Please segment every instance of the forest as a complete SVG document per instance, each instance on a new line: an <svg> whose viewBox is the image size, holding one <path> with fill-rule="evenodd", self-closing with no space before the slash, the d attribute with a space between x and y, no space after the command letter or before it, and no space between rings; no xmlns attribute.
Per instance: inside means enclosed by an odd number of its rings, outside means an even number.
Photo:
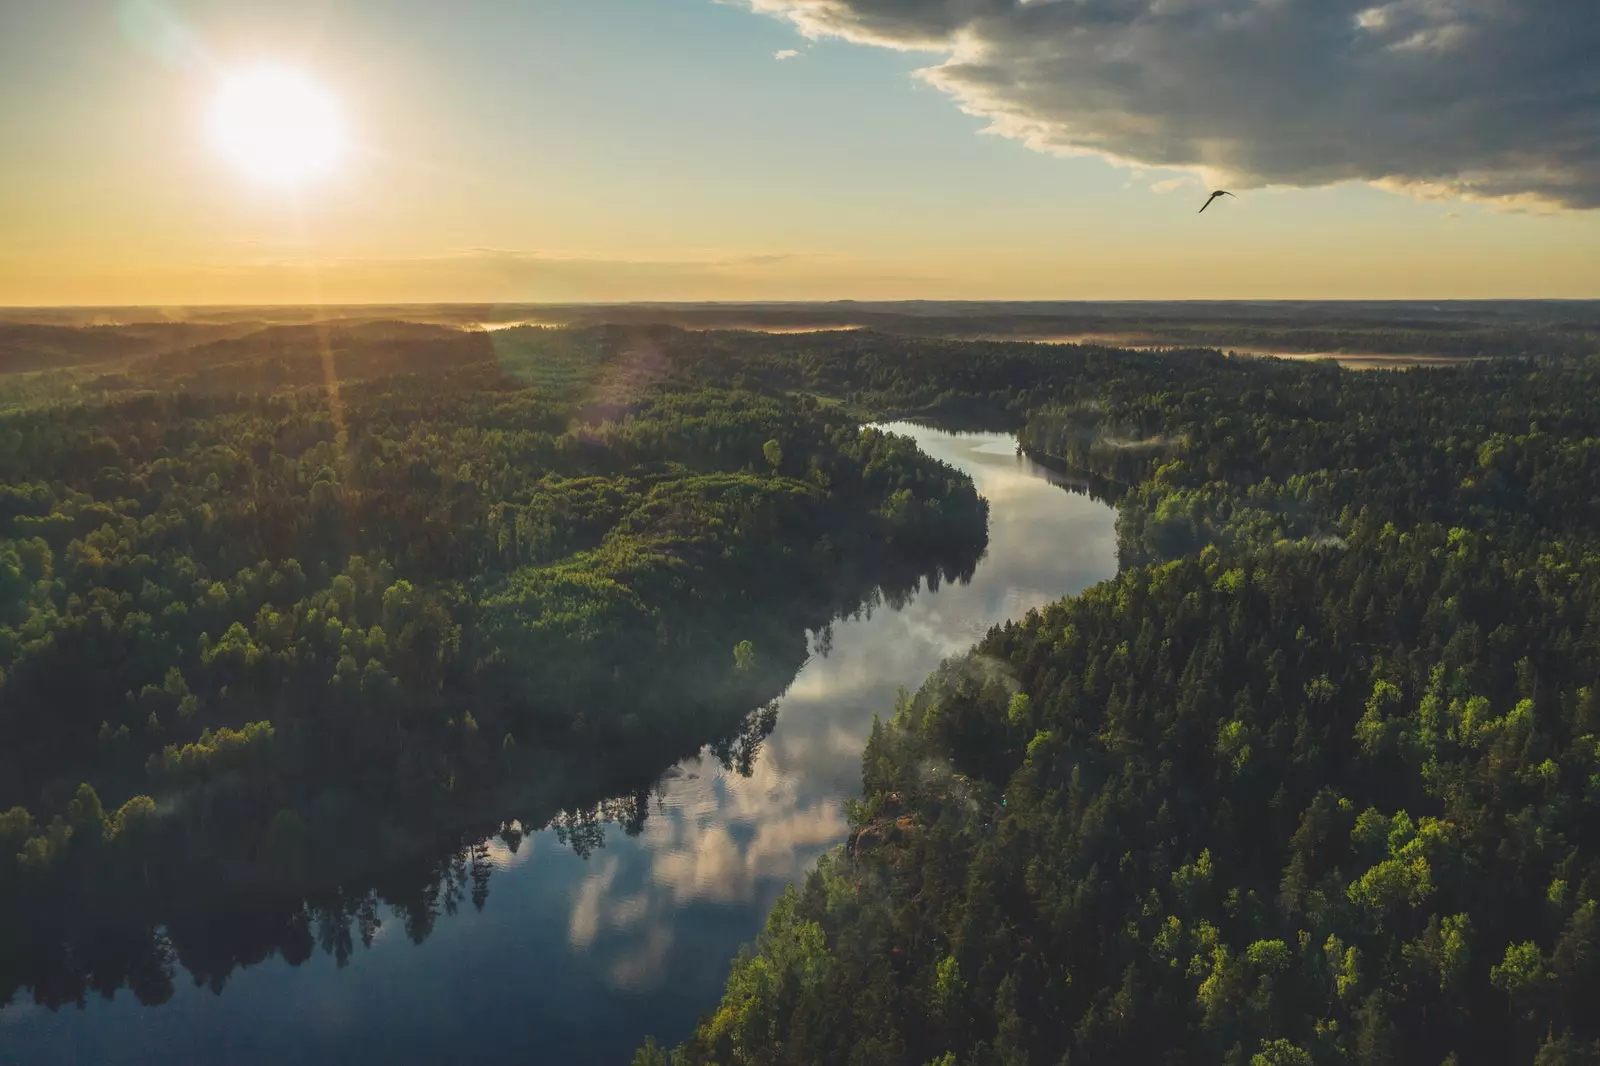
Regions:
<svg viewBox="0 0 1600 1066"><path fill-rule="evenodd" d="M1381 374L1199 353L1123 353L1010 345L889 344L835 334L836 357L732 358L752 375L865 403L956 413L1000 410L1033 454L1118 488L1122 573L1114 580L1000 627L884 712L863 757L864 798L853 812L853 837L779 901L758 941L734 963L723 1000L679 1049L641 1048L635 1064L893 1063L922 1066L1046 1063L1580 1063L1600 1061L1600 747L1600 406L1600 359L1551 356Z"/></svg>
<svg viewBox="0 0 1600 1066"><path fill-rule="evenodd" d="M149 309L125 308L0 311L0 368L101 364L135 351L177 350L211 340L240 337L268 326L306 326L330 319L343 323L404 322L467 329L525 323L581 329L615 326L645 329L666 326L695 331L769 331L785 334L816 330L854 330L923 340L995 338L1018 341L1098 338L1099 342L1144 347L1233 349L1282 353L1421 356L1445 359L1600 354L1600 303L1579 300L1333 301L841 301L823 303L467 304L350 306L345 308L207 307L170 309L162 322L145 322Z"/></svg>
<svg viewBox="0 0 1600 1066"><path fill-rule="evenodd" d="M1000 627L884 709L868 743L850 840L786 894L686 1043L639 1050L636 1066L833 1063L974 1066L1079 1063L1583 1063L1600 1061L1600 746L1600 357L1556 348L1444 367L1368 373L1184 347L1161 351L921 337L865 330L779 335L618 323L492 332L365 321L288 325L155 343L113 359L21 372L0 426L4 598L0 877L11 922L3 981L51 1005L122 987L160 1003L178 965L219 988L234 967L269 954L347 956L387 902L419 940L439 914L488 893L482 841L552 824L580 851L597 845L608 821L636 833L665 762L712 741L731 764L750 758L813 629L857 605L961 574L982 552L986 508L965 479L861 422L899 417L1015 431L1029 455L1085 477L1118 506L1119 577ZM251 891L224 923L196 899L220 875Z"/></svg>
<svg viewBox="0 0 1600 1066"><path fill-rule="evenodd" d="M651 380L627 351L543 348L539 381L516 375L480 334L398 323L326 329L282 327L139 356L85 387L86 398L29 406L0 417L0 892L0 998L23 986L48 1005L129 984L159 1002L173 949L197 977L220 981L232 966L277 949L294 959L304 897L337 915L363 884L382 886L392 901L449 890L449 867L487 835L569 820L577 848L594 832L584 812L618 795L637 798L669 764L711 743L726 761L748 760L772 721L767 707L806 656L806 634L880 596L968 573L985 546L986 505L964 475L809 398ZM234 945L206 925L210 912L226 913Z"/></svg>

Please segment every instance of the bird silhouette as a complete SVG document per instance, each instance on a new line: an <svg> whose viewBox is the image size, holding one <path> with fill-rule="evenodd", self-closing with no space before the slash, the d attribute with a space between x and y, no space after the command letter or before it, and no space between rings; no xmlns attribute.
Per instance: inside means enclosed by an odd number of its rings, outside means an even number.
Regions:
<svg viewBox="0 0 1600 1066"><path fill-rule="evenodd" d="M1233 193L1224 190L1213 191L1205 204L1201 208L1199 213L1203 213L1211 204L1215 200L1223 196L1227 196L1237 198Z"/></svg>

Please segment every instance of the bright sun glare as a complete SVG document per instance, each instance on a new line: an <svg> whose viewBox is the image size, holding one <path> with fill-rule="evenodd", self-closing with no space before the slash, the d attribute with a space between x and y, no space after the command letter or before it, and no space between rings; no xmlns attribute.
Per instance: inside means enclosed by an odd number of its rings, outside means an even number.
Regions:
<svg viewBox="0 0 1600 1066"><path fill-rule="evenodd" d="M299 71L287 67L264 65L237 71L223 80L211 111L211 135L216 146L226 158L255 179L282 186L296 186L332 171L347 148L343 118L334 98Z"/></svg>

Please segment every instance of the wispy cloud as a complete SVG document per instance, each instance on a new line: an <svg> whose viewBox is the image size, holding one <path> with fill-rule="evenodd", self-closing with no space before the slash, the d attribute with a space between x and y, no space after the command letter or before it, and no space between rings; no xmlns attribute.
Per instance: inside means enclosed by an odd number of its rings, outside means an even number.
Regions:
<svg viewBox="0 0 1600 1066"><path fill-rule="evenodd" d="M997 132L1049 153L1097 155L1120 163L1192 171L1221 187L1320 186L1358 179L1408 193L1571 208L1600 208L1600 63L1600 25L1591 0L1085 0L1053 3L1001 0L745 0L753 10L790 20L809 40L830 36L887 48L939 52L945 59L919 74Z"/></svg>
<svg viewBox="0 0 1600 1066"><path fill-rule="evenodd" d="M1196 188L1201 186L1200 180L1193 176L1182 176L1154 182L1150 186L1150 191L1159 194L1169 194L1174 192Z"/></svg>
<svg viewBox="0 0 1600 1066"><path fill-rule="evenodd" d="M798 57L801 53L795 49L783 49L775 52L773 58L779 61L786 61Z"/></svg>

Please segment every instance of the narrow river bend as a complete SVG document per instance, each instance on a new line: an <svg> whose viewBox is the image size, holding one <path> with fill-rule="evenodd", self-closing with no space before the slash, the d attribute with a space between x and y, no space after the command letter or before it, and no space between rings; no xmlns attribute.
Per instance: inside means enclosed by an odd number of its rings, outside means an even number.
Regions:
<svg viewBox="0 0 1600 1066"><path fill-rule="evenodd" d="M142 1007L129 992L53 1013L20 999L0 1012L0 1062L22 1064L219 1062L261 1064L439 1063L474 1060L577 1064L625 1064L648 1032L666 1045L680 1041L719 997L731 957L758 932L776 895L848 832L843 805L860 791L860 756L875 712L888 716L898 687L915 688L943 658L969 647L991 626L1115 574L1114 511L1065 487L1063 478L1017 455L1014 437L1003 434L957 434L898 423L887 428L913 436L925 451L968 472L991 503L989 549L969 584L920 589L905 605L835 622L827 649L817 648L780 701L777 723L746 779L705 756L669 770L639 836L607 826L604 846L582 858L547 830L525 838L514 853L497 840L491 844L492 886L481 910L464 900L419 944L408 938L399 919L385 912L369 949L357 942L343 967L321 948L296 967L274 957L235 972L220 993L195 985L179 962L176 995L159 1007Z"/></svg>

